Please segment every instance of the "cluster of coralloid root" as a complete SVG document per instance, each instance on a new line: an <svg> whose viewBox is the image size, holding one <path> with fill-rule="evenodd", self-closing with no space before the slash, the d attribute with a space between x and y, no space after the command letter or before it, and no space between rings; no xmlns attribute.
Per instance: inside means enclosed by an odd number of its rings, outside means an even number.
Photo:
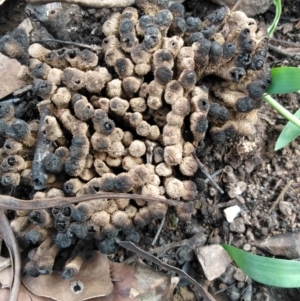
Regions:
<svg viewBox="0 0 300 301"><path fill-rule="evenodd" d="M93 240L101 252L108 253L115 251L116 238L121 235L127 240L138 242L139 235L136 229L145 226L154 218L161 218L166 214L168 207L164 202L146 202L147 195L162 198L166 197L186 201L189 206L174 208L180 220L189 221L193 212L192 200L197 197L197 186L192 179L199 167L194 155L198 145L207 135L214 144L219 144L236 135L254 135L257 115L263 93L269 82L269 70L265 63L267 52L267 42L266 32L258 27L256 21L239 11L232 12L224 6L210 14L202 21L196 17L186 16L183 5L176 3L169 5L167 0L159 1L136 0L137 7L127 7L121 12L111 12L102 28L104 36L100 56L87 49L69 48L50 50L37 43L31 45L28 50L30 57L28 66L22 65L19 75L22 79L33 83L32 91L43 100L38 104L41 115L40 122L32 121L28 123L14 117L14 109L12 104L0 104L0 131L7 139L2 149L1 185L15 187L23 181L38 190L32 198L79 196L105 191L141 194L141 200L131 200L122 198L88 202L56 208L28 212L20 211L11 224L22 245L34 244L40 246L29 253L30 259L25 268L26 272L34 276L51 273L57 254L76 243L70 258L66 263L62 274L65 279L74 276L90 253ZM25 154L33 150L36 145L34 158L24 160Z"/></svg>

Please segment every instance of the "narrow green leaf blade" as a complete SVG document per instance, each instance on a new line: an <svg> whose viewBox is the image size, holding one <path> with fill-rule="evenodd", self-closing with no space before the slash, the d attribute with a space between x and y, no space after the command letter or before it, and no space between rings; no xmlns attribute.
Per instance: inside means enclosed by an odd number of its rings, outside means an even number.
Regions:
<svg viewBox="0 0 300 301"><path fill-rule="evenodd" d="M254 280L263 284L277 287L290 288L295 288L300 287L300 261L269 258L248 253L232 246L227 245L223 243L223 248L227 251L240 269L247 275Z"/></svg>
<svg viewBox="0 0 300 301"><path fill-rule="evenodd" d="M300 68L296 67L277 67L271 69L271 73L272 79L270 86L267 88L266 92L270 94L282 94L296 92L300 90Z"/></svg>
<svg viewBox="0 0 300 301"><path fill-rule="evenodd" d="M274 4L276 9L276 13L273 21L269 28L267 30L268 35L271 37L272 37L275 31L282 13L282 7L281 0L274 0L273 3Z"/></svg>
<svg viewBox="0 0 300 301"><path fill-rule="evenodd" d="M294 140L294 139L300 135L300 127L291 122L288 122L285 127L284 127L277 140L275 146L275 151L276 151L284 147ZM293 115L296 117L300 119L300 109Z"/></svg>

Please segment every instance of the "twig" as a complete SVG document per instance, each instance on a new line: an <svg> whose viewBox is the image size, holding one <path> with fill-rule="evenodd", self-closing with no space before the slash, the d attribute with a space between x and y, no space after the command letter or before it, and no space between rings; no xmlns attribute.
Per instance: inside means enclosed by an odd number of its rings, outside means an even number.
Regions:
<svg viewBox="0 0 300 301"><path fill-rule="evenodd" d="M22 98L11 98L9 99L8 99L1 101L1 104L5 103L10 104L16 104L22 101Z"/></svg>
<svg viewBox="0 0 300 301"><path fill-rule="evenodd" d="M172 266L165 263L164 263L154 256L146 252L139 248L134 244L130 242L125 241L121 241L120 240L119 245L135 253L139 256L156 264L159 266L163 269L177 273L180 276L186 280L191 284L194 285L197 290L203 298L206 301L215 301L215 300L200 284L183 271L177 268Z"/></svg>
<svg viewBox="0 0 300 301"><path fill-rule="evenodd" d="M151 249L151 250L147 252L150 254L157 254L158 258L159 257L170 249L186 245L189 243L189 239L184 239L184 240L172 242L172 243L166 245Z"/></svg>
<svg viewBox="0 0 300 301"><path fill-rule="evenodd" d="M194 152L193 155L201 171L215 187L221 194L224 194L224 192L220 186L214 181L212 177L209 173L204 165L204 164L201 163L199 159Z"/></svg>
<svg viewBox="0 0 300 301"><path fill-rule="evenodd" d="M219 203L215 205L214 206L214 207L219 209L232 206L236 205L238 202L236 199L232 199L234 200L231 200L225 203Z"/></svg>
<svg viewBox="0 0 300 301"><path fill-rule="evenodd" d="M182 206L187 203L185 202L170 199L158 198L155 197L136 194L121 193L101 192L96 194L90 194L77 197L67 197L47 198L31 200L25 200L19 199L9 196L4 195L0 195L0 208L4 209L13 210L36 210L62 206L86 201L97 200L102 199L104 203L108 199L124 198L133 199L143 199L147 201L163 202L171 206Z"/></svg>
<svg viewBox="0 0 300 301"><path fill-rule="evenodd" d="M268 211L268 214L270 214L276 207L282 199L287 190L291 185L293 182L293 180L290 180L284 187L272 205Z"/></svg>
<svg viewBox="0 0 300 301"><path fill-rule="evenodd" d="M300 56L299 54L291 53L271 44L268 45L269 49L280 54L281 55L285 56L289 58L292 58L296 60L300 60Z"/></svg>
<svg viewBox="0 0 300 301"><path fill-rule="evenodd" d="M238 0L235 4L231 10L231 13L237 10L238 9L240 5L243 0Z"/></svg>
<svg viewBox="0 0 300 301"><path fill-rule="evenodd" d="M293 48L299 48L300 46L300 44L298 43L288 41L280 40L282 39L277 39L272 37L270 40L272 42L273 42L283 45L287 45Z"/></svg>
<svg viewBox="0 0 300 301"><path fill-rule="evenodd" d="M93 45L89 45L75 42L69 41L65 41L57 39L43 39L39 41L35 41L35 43L45 44L50 42L57 43L74 46L78 47L83 48L89 49L97 53L98 54L102 52L102 48L101 46Z"/></svg>
<svg viewBox="0 0 300 301"><path fill-rule="evenodd" d="M121 7L125 7L133 5L135 2L135 0L117 0L113 1L109 0L63 0L59 1L62 2L72 4L76 4L80 6L86 6L96 8L108 8ZM46 3L56 2L53 0L27 0L27 4L28 3L35 5L48 4Z"/></svg>
<svg viewBox="0 0 300 301"><path fill-rule="evenodd" d="M153 245L151 246L155 245L158 238L160 234L164 224L165 220L165 214L162 219L158 230L153 240L151 245Z"/></svg>
<svg viewBox="0 0 300 301"><path fill-rule="evenodd" d="M214 178L215 177L221 173L222 173L223 169L220 169L214 172L214 173L209 176L212 178ZM207 183L211 180L208 178L207 178L203 181L206 183Z"/></svg>
<svg viewBox="0 0 300 301"><path fill-rule="evenodd" d="M21 262L20 255L16 239L12 230L10 226L7 218L3 210L0 210L0 229L1 235L5 242L10 252L11 258L12 258L13 274L13 281L9 301L17 301L18 299L19 292L21 280Z"/></svg>

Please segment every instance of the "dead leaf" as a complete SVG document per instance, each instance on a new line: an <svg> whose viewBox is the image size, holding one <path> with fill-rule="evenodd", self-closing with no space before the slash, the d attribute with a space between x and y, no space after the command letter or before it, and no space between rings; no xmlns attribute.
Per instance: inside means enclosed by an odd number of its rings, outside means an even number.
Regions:
<svg viewBox="0 0 300 301"><path fill-rule="evenodd" d="M89 301L138 301L138 299L130 297L130 293L133 282L135 279L135 269L133 266L112 262L110 262L111 279L112 279L114 287L112 293L104 297L94 298Z"/></svg>
<svg viewBox="0 0 300 301"><path fill-rule="evenodd" d="M171 277L165 274L156 271L141 261L137 261L135 265L135 280L133 284L131 292L133 296L140 300L162 301L166 300L165 296L171 284Z"/></svg>
<svg viewBox="0 0 300 301"><path fill-rule="evenodd" d="M0 288L0 301L5 301L9 300L11 283L12 283L12 266L9 267L0 272L0 281L2 288ZM51 301L51 299L43 297L39 297L29 292L25 286L21 284L18 297L18 301Z"/></svg>
<svg viewBox="0 0 300 301"><path fill-rule="evenodd" d="M0 255L0 272L5 269L11 265L11 259L9 258L1 257Z"/></svg>
<svg viewBox="0 0 300 301"><path fill-rule="evenodd" d="M19 296L18 301L53 301L50 299L45 297L37 296L32 293L23 285L21 285L20 288Z"/></svg>
<svg viewBox="0 0 300 301"><path fill-rule="evenodd" d="M37 278L33 278L27 275L22 278L22 281L29 291L38 296L48 297L58 301L79 301L91 299L97 297L109 295L113 289L113 284L110 278L109 263L107 256L95 251L92 257L85 262L77 275L69 280L63 280L60 273L55 271L50 275L41 276Z"/></svg>
<svg viewBox="0 0 300 301"><path fill-rule="evenodd" d="M26 83L19 79L18 80L17 74L21 65L16 59L11 59L1 53L0 54L0 79L1 77L0 86L0 99L4 98L18 89L24 86Z"/></svg>
<svg viewBox="0 0 300 301"><path fill-rule="evenodd" d="M111 276L114 286L113 292L110 295L89 300L90 301L137 301L141 300L148 301L162 301L167 300L171 297L176 286L179 281L179 277L173 277L171 280L169 276L156 271L139 260L132 265L127 265L111 262L110 264L111 272Z"/></svg>
<svg viewBox="0 0 300 301"><path fill-rule="evenodd" d="M282 29L283 33L284 34L285 34L293 30L294 28L294 24L291 22L287 22L289 23L284 24Z"/></svg>
<svg viewBox="0 0 300 301"><path fill-rule="evenodd" d="M9 267L5 269L0 272L0 283L2 288L9 288L11 287L13 275L12 266Z"/></svg>

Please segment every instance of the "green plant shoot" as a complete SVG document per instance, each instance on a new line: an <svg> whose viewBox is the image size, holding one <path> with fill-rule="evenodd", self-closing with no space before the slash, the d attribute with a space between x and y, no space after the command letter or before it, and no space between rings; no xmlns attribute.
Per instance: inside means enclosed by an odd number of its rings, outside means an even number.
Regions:
<svg viewBox="0 0 300 301"><path fill-rule="evenodd" d="M300 261L270 258L256 255L249 253L229 245L223 244L223 248L227 251L239 268L248 276L252 279L263 284L277 287L288 288L295 288L300 287Z"/></svg>
<svg viewBox="0 0 300 301"><path fill-rule="evenodd" d="M287 145L300 135L300 127L297 126L293 123L289 121L283 129L279 137L278 137L277 141L275 145L275 151L276 151L286 146ZM294 116L300 118L300 108L295 114Z"/></svg>
<svg viewBox="0 0 300 301"><path fill-rule="evenodd" d="M300 68L294 67L279 67L275 68L272 68L271 72L272 80L271 85L267 88L266 92L270 94L280 94L291 93L296 92L300 90ZM289 121L281 133L277 141L275 146L275 150L279 150L295 139L300 133L300 121L298 112L294 115L284 108L281 104L268 94L265 94L264 97L265 101L269 103L275 110L283 116Z"/></svg>
<svg viewBox="0 0 300 301"><path fill-rule="evenodd" d="M275 5L276 11L274 19L271 25L270 26L267 30L268 35L271 37L272 37L275 31L282 13L282 7L281 0L274 0L273 3Z"/></svg>

